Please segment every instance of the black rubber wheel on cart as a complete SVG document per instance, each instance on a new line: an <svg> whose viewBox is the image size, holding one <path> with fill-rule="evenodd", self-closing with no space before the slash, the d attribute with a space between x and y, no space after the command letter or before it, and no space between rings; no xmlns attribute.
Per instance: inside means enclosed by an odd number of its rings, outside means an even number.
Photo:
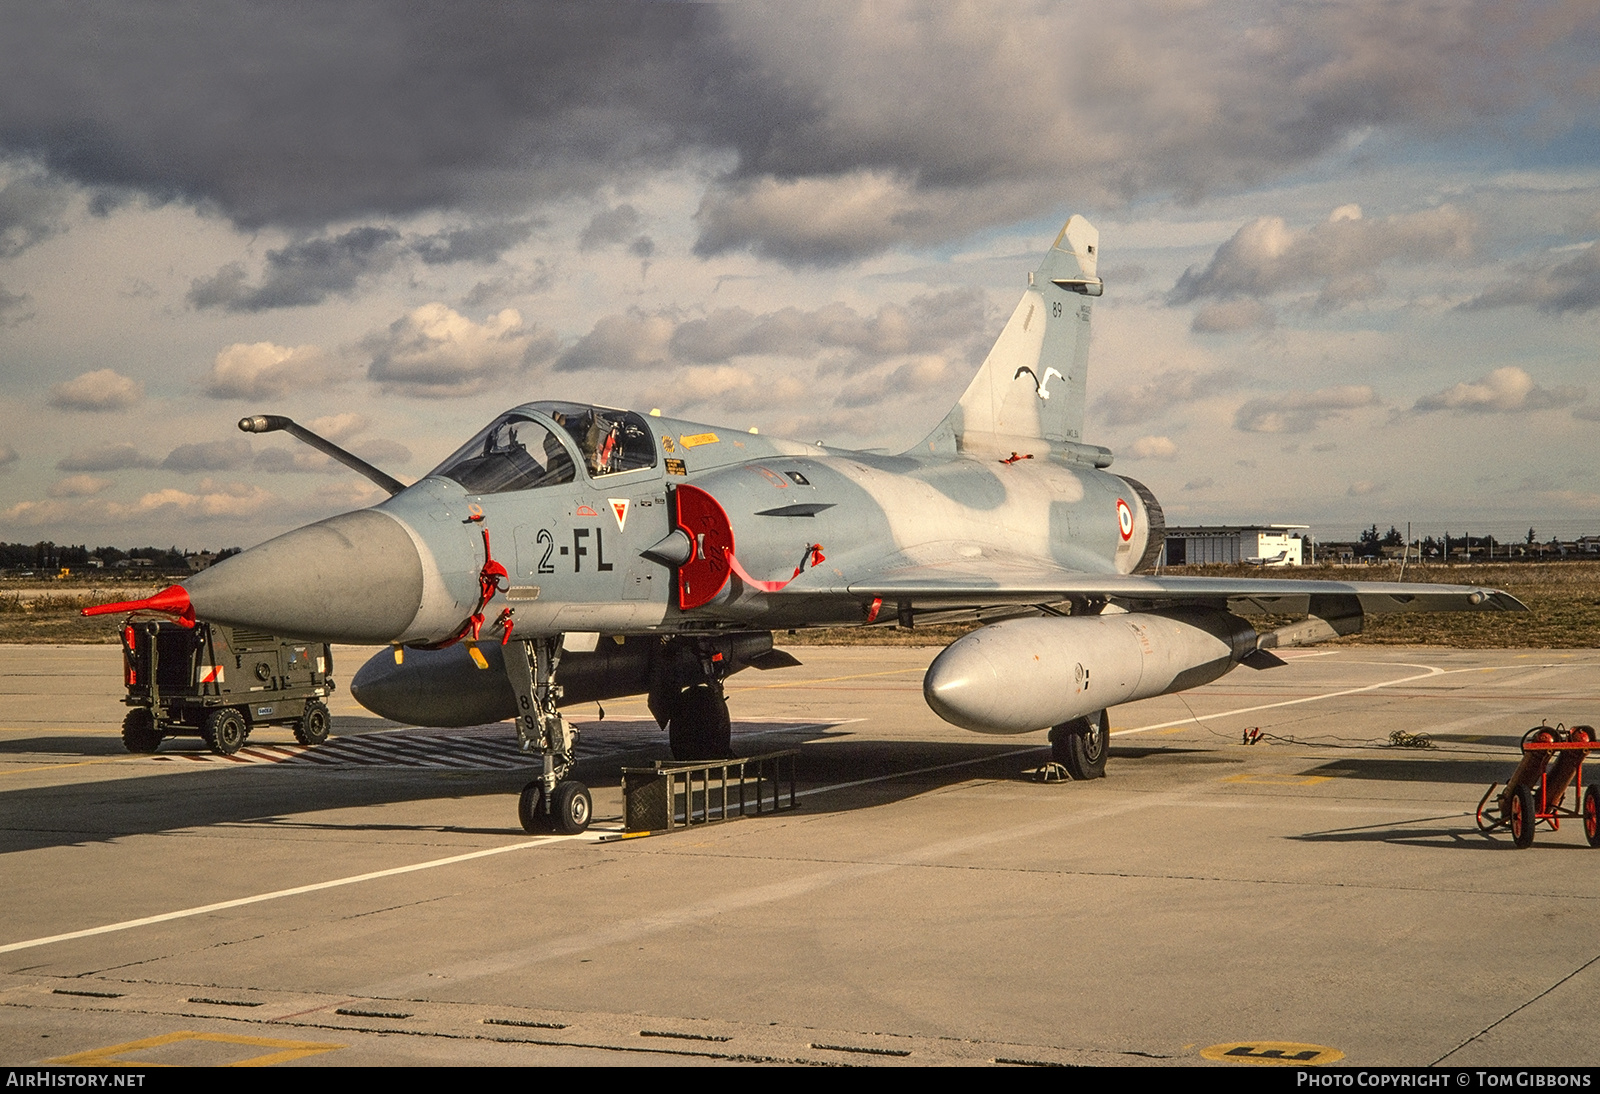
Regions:
<svg viewBox="0 0 1600 1094"><path fill-rule="evenodd" d="M331 724L330 714L325 704L318 700L309 700L300 720L294 726L294 734L298 742L305 745L319 745L327 740Z"/></svg>
<svg viewBox="0 0 1600 1094"><path fill-rule="evenodd" d="M1510 803L1510 827L1515 847L1526 848L1533 843L1536 818L1533 793L1530 788L1522 787L1515 791Z"/></svg>
<svg viewBox="0 0 1600 1094"><path fill-rule="evenodd" d="M550 832L549 816L544 812L542 781L536 780L526 785L519 796L518 809L518 817L524 831L531 834L541 834Z"/></svg>
<svg viewBox="0 0 1600 1094"><path fill-rule="evenodd" d="M160 742L164 736L156 725L152 712L146 708L134 708L129 711L125 717L122 728L122 741L129 752L140 754L148 754L156 752Z"/></svg>
<svg viewBox="0 0 1600 1094"><path fill-rule="evenodd" d="M1065 768L1074 780L1104 778L1109 740L1109 720L1107 711L1102 711L1055 726L1050 731L1049 736L1054 760Z"/></svg>
<svg viewBox="0 0 1600 1094"><path fill-rule="evenodd" d="M242 714L236 708L219 708L209 713L202 728L202 737L215 753L229 755L237 752L243 744L248 733L248 728Z"/></svg>
<svg viewBox="0 0 1600 1094"><path fill-rule="evenodd" d="M674 759L681 761L725 759L731 757L731 720L721 686L710 683L700 683L686 689L673 700L669 710L667 725L670 746Z"/></svg>
<svg viewBox="0 0 1600 1094"><path fill-rule="evenodd" d="M1589 846L1600 847L1600 788L1592 785L1585 789L1582 807L1582 816L1584 832Z"/></svg>
<svg viewBox="0 0 1600 1094"><path fill-rule="evenodd" d="M563 780L556 785L550 820L556 832L572 835L579 834L587 829L592 815L592 800L588 787L576 780Z"/></svg>

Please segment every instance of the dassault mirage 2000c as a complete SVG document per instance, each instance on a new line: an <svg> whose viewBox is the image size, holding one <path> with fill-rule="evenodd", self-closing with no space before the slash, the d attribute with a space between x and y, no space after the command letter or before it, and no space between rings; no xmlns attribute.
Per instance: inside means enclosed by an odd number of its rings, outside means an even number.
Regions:
<svg viewBox="0 0 1600 1094"><path fill-rule="evenodd" d="M1076 215L1063 227L964 396L923 441L897 456L810 445L655 415L565 402L529 402L504 413L416 484L408 487L285 418L261 416L239 422L249 433L283 429L365 474L393 495L378 505L311 524L236 555L147 600L91 610L150 609L308 640L393 645L354 677L352 694L376 714L411 724L462 726L515 718L521 746L543 764L519 803L524 826L578 832L589 823L590 793L570 776L575 737L559 706L642 693L680 760L728 756L731 730L721 682L732 671L797 663L771 644L774 629L972 620L989 624L948 645L925 672L924 698L942 719L980 733L1014 734L1047 729L1054 757L1077 779L1103 775L1112 706L1208 683L1241 664L1260 669L1284 663L1270 650L1358 632L1367 613L1522 609L1501 591L1455 586L1151 575L1165 539L1161 507L1144 484L1109 472L1111 451L1082 441L1091 304L1101 293L1095 228ZM1304 621L1259 634L1242 615L1305 615Z"/></svg>

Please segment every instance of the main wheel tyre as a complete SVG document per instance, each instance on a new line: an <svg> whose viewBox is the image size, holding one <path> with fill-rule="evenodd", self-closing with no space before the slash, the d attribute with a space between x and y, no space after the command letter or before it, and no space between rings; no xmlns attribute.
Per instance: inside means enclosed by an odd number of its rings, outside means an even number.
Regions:
<svg viewBox="0 0 1600 1094"><path fill-rule="evenodd" d="M134 708L129 711L125 717L122 728L122 740L128 751L134 753L147 754L156 752L163 735L156 726L152 712L145 708Z"/></svg>
<svg viewBox="0 0 1600 1094"><path fill-rule="evenodd" d="M1584 832L1588 843L1591 847L1600 847L1600 789L1592 785L1585 790L1582 808L1582 816Z"/></svg>
<svg viewBox="0 0 1600 1094"><path fill-rule="evenodd" d="M544 812L542 782L536 780L526 785L519 796L518 809L518 817L524 831L531 834L547 833L550 829L548 815Z"/></svg>
<svg viewBox="0 0 1600 1094"><path fill-rule="evenodd" d="M202 728L202 737L211 749L221 755L230 755L238 751L247 736L248 728L242 714L235 708L220 708L212 712L207 718Z"/></svg>
<svg viewBox="0 0 1600 1094"><path fill-rule="evenodd" d="M592 799L589 791L585 785L575 780L565 780L556 784L550 820L556 832L564 834L579 834L587 829L592 815Z"/></svg>
<svg viewBox="0 0 1600 1094"><path fill-rule="evenodd" d="M681 761L724 759L731 756L731 721L726 702L719 687L704 683L692 686L681 693L672 704L667 725L670 746L674 758Z"/></svg>
<svg viewBox="0 0 1600 1094"><path fill-rule="evenodd" d="M1104 777L1109 740L1109 721L1106 710L1064 723L1052 728L1049 735L1054 760L1065 768L1074 780L1086 780Z"/></svg>
<svg viewBox="0 0 1600 1094"><path fill-rule="evenodd" d="M1515 791L1510 804L1510 827L1515 847L1526 848L1533 843L1536 820L1533 792L1530 788L1524 787Z"/></svg>
<svg viewBox="0 0 1600 1094"><path fill-rule="evenodd" d="M331 717L325 704L317 700L309 700L301 718L294 726L294 734L298 742L307 745L317 745L323 743L328 737L331 724Z"/></svg>

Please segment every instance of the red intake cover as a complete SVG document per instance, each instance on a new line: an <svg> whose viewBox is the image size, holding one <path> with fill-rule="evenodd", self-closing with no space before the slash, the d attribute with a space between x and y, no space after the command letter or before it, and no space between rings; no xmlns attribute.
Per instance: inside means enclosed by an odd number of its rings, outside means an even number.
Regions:
<svg viewBox="0 0 1600 1094"><path fill-rule="evenodd" d="M734 549L734 539L729 519L717 500L707 492L689 485L680 485L674 490L676 526L688 536L692 545L691 557L678 568L678 601L680 609L689 610L707 604L723 589L729 578L728 557Z"/></svg>

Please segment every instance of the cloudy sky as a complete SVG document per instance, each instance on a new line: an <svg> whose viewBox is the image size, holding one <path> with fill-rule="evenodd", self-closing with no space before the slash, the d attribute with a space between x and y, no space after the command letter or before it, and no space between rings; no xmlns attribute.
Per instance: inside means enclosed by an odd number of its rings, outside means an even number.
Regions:
<svg viewBox="0 0 1600 1094"><path fill-rule="evenodd" d="M1098 225L1107 292L1095 311L1087 438L1117 451L1116 470L1147 482L1175 522L1287 521L1339 539L1368 524L1544 537L1600 531L1600 15L1583 2L818 4L566 3L51 4L0 6L0 540L231 547L379 499L364 480L287 441L238 433L244 413L291 414L404 479L420 476L505 406L540 397L606 402L833 444L899 449L917 441L958 397L1062 221L1076 211Z"/></svg>

